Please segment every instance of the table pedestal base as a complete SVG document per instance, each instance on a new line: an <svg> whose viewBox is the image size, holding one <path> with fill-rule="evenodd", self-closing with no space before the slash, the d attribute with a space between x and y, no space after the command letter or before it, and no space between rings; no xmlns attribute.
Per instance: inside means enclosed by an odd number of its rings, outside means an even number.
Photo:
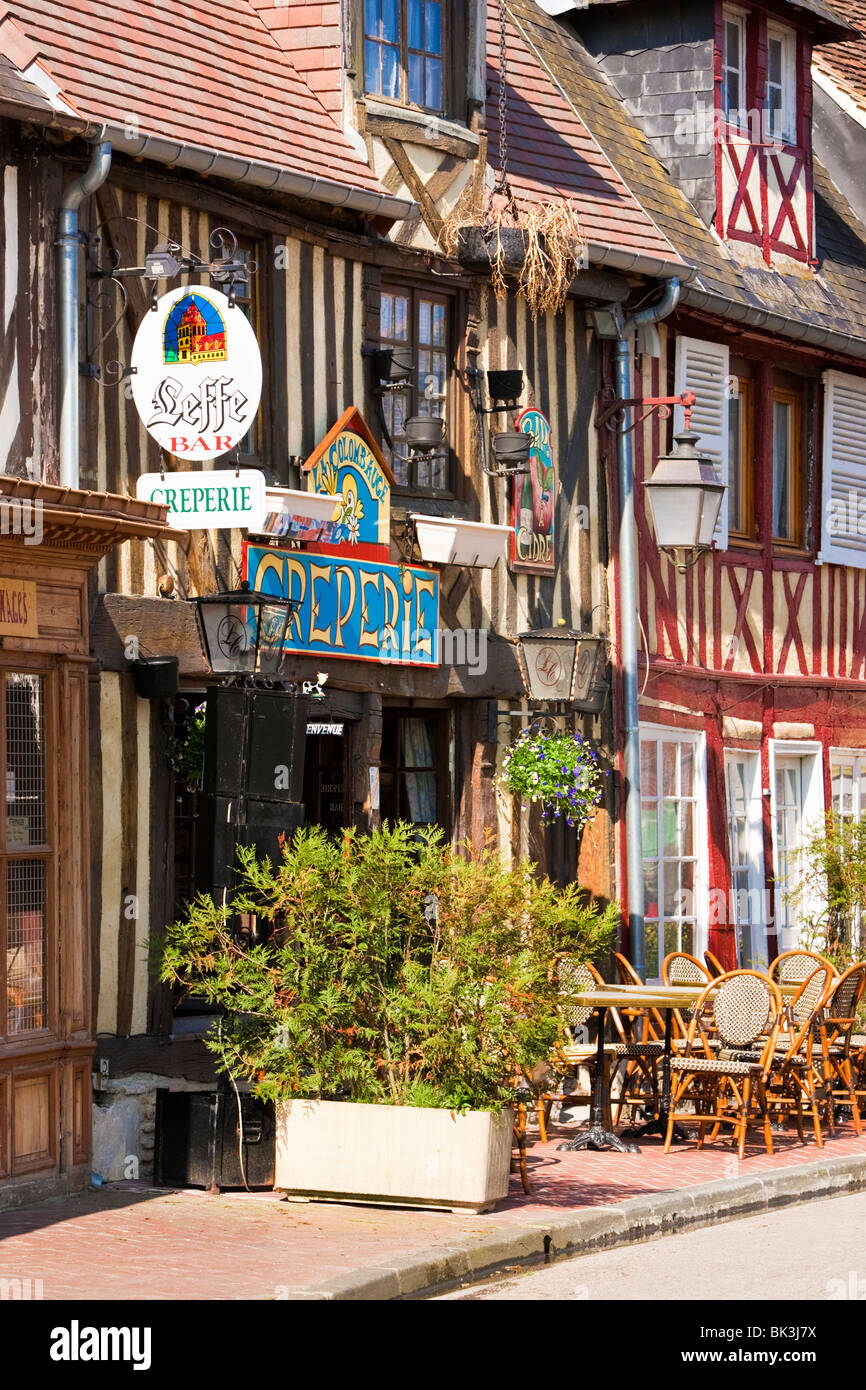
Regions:
<svg viewBox="0 0 866 1390"><path fill-rule="evenodd" d="M612 1132L605 1130L600 1122L593 1122L587 1130L581 1132L573 1139L557 1146L557 1151L575 1151L585 1148L590 1148L598 1151L610 1147L621 1153L640 1153L637 1145L628 1143Z"/></svg>

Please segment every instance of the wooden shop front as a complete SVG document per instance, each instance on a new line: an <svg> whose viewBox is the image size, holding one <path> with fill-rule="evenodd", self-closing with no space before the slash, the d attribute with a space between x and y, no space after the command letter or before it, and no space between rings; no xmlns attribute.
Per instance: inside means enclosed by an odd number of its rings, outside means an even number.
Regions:
<svg viewBox="0 0 866 1390"><path fill-rule="evenodd" d="M0 740L5 794L0 803L0 1207L84 1186L90 1173L91 1064L94 1047L90 897L89 784L99 765L99 750L89 748L88 689L89 673L88 582L102 555L127 538L160 535L165 528L163 508L105 494L93 494L4 478L0 517Z"/></svg>

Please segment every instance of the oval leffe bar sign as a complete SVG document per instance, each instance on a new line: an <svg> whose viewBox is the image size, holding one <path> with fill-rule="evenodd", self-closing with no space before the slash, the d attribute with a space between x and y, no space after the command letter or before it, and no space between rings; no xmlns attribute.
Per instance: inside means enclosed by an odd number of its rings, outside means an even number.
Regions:
<svg viewBox="0 0 866 1390"><path fill-rule="evenodd" d="M232 305L224 294L212 289L186 286L162 296L140 325L133 345L131 386L135 405L149 433L167 453L182 459L210 460L230 451L244 439L252 425L260 402L262 375L260 351L253 329L240 308Z"/></svg>

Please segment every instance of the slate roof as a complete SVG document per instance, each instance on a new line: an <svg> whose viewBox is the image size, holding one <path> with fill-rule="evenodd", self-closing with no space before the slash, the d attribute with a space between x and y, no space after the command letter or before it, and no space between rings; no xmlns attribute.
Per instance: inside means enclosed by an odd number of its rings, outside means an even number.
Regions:
<svg viewBox="0 0 866 1390"><path fill-rule="evenodd" d="M565 15L560 19L551 18L532 0L507 0L507 9L555 71L563 89L585 125L652 220L695 272L683 288L682 302L734 319L748 318L759 328L866 356L866 232L824 170L817 163L814 172L818 267L815 274L743 267L733 253L703 221L667 173L610 82L576 36Z"/></svg>
<svg viewBox="0 0 866 1390"><path fill-rule="evenodd" d="M536 53L515 8L506 8L507 171L509 184L519 205L559 198L572 203L578 214L581 227L590 243L675 263L680 260L673 246L639 202ZM499 172L499 0L487 0L487 101L488 163Z"/></svg>
<svg viewBox="0 0 866 1390"><path fill-rule="evenodd" d="M19 26L67 101L82 117L234 157L384 195L376 176L293 66L249 0L57 0L0 0L0 52L7 53L2 33L10 19Z"/></svg>
<svg viewBox="0 0 866 1390"><path fill-rule="evenodd" d="M812 19L816 43L825 43L833 39L842 39L850 26L849 16L845 12L848 7L845 0L829 3L824 0L778 0L783 7L800 13L798 17ZM625 5L629 0L541 0L541 8L547 13L553 15L563 14L570 10L585 9L601 5Z"/></svg>
<svg viewBox="0 0 866 1390"><path fill-rule="evenodd" d="M866 40L866 0L834 0L834 9L856 29L861 37L854 40L830 45L814 50L813 65L826 74L845 91L859 107L866 109Z"/></svg>

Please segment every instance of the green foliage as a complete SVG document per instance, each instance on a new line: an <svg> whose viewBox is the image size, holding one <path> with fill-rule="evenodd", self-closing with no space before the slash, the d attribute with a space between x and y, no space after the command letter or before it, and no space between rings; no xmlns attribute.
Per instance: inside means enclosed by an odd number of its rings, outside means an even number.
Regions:
<svg viewBox="0 0 866 1390"><path fill-rule="evenodd" d="M319 827L306 827L284 845L282 862L273 864L241 849L242 885L229 908L200 896L168 931L162 950L162 978L220 1005L226 1013L208 1043L227 1072L253 1081L258 1095L275 1099L312 1098L493 1110L513 1096L517 1072L547 1058L561 1030L550 966L556 952L569 951L581 960L597 957L610 947L617 913L587 906L576 883L561 889L537 879L531 863L507 867L493 851L463 855L446 843L441 832L397 822L363 836L349 830L335 840ZM272 931L269 939L252 945L236 928L241 913L249 913Z"/></svg>
<svg viewBox="0 0 866 1390"><path fill-rule="evenodd" d="M857 929L866 913L866 818L844 818L835 813L827 813L823 829L813 834L803 848L804 867L803 882L795 897L826 902L826 909L808 919L803 937L804 943L826 955L842 971L860 957L851 948Z"/></svg>
<svg viewBox="0 0 866 1390"><path fill-rule="evenodd" d="M542 803L546 819L565 817L568 825L580 830L600 800L602 793L602 782L597 758L590 744L579 735L564 733L545 734L526 730L506 752L498 782L502 788L529 801Z"/></svg>
<svg viewBox="0 0 866 1390"><path fill-rule="evenodd" d="M200 785L204 763L205 723L205 706L203 703L183 724L181 733L172 739L168 751L169 761L178 779L190 788L196 788Z"/></svg>

